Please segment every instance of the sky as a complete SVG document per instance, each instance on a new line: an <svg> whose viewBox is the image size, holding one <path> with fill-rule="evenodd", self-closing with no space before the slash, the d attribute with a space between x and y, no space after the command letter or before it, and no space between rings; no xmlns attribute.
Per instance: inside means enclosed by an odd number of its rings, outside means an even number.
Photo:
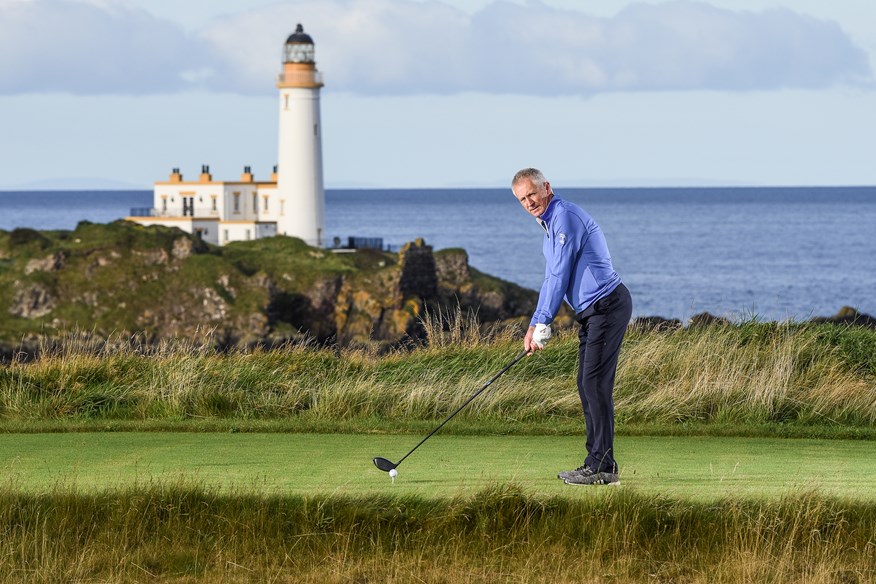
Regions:
<svg viewBox="0 0 876 584"><path fill-rule="evenodd" d="M0 0L0 189L63 188L148 188L178 166L186 178L196 178L203 164L210 165L215 180L237 180L245 165L264 181L276 163L278 93L274 84L285 39L300 22L315 41L317 66L326 80L321 97L325 183L328 188L504 187L518 168L536 165L556 186L876 185L876 3L871 0L596 0Z"/></svg>

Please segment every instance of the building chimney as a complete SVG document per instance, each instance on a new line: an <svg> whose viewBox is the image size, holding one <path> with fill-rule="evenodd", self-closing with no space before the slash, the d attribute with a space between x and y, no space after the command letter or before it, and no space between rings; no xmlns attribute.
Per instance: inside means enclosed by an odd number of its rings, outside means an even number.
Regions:
<svg viewBox="0 0 876 584"><path fill-rule="evenodd" d="M209 165L202 165L201 173L200 178L200 182L212 182L212 177L209 169Z"/></svg>
<svg viewBox="0 0 876 584"><path fill-rule="evenodd" d="M169 178L169 182L174 183L178 183L182 182L183 178L180 172L179 168L173 168Z"/></svg>
<svg viewBox="0 0 876 584"><path fill-rule="evenodd" d="M274 165L273 168L272 173L270 178L271 182L276 183L278 179L278 165Z"/></svg>
<svg viewBox="0 0 876 584"><path fill-rule="evenodd" d="M251 171L251 166L245 166L243 172L241 176L241 182L250 183L254 181L253 175Z"/></svg>

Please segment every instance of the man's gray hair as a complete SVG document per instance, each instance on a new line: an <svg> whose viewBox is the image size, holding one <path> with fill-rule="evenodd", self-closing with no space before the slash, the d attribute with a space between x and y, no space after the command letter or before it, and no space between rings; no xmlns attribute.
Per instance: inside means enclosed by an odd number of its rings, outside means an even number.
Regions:
<svg viewBox="0 0 876 584"><path fill-rule="evenodd" d="M540 187L546 182L547 182L545 177L541 171L535 168L525 168L518 171L514 176L511 184L512 188L519 182L524 179L529 179L536 185Z"/></svg>

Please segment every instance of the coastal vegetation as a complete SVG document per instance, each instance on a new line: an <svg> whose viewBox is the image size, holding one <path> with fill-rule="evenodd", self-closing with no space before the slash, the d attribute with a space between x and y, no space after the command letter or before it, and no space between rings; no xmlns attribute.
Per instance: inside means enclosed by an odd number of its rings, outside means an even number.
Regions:
<svg viewBox="0 0 876 584"><path fill-rule="evenodd" d="M261 348L219 351L209 339L169 341L156 345L141 345L130 339L112 339L96 344L90 335L67 335L32 360L14 362L0 369L0 414L5 427L87 427L92 423L131 423L137 428L203 426L210 421L264 430L269 427L297 430L341 428L365 431L390 425L397 430L415 431L449 414L520 349L516 329L496 327L487 333L459 310L446 331L447 315L433 315L423 320L433 344L386 353L361 347L346 349L299 343L272 350ZM630 328L619 363L615 397L619 432L658 433L710 432L749 435L767 432L802 436L821 435L873 437L876 424L876 330L827 324L746 322L660 331ZM561 331L545 352L526 359L506 373L502 383L460 414L458 423L468 431L534 433L579 433L580 405L575 387L577 336L569 329Z"/></svg>
<svg viewBox="0 0 876 584"><path fill-rule="evenodd" d="M470 266L464 249L434 250L422 240L408 243L395 253L377 249L343 249L338 253L308 246L297 238L278 237L232 243L222 247L210 245L177 229L118 221L108 224L81 223L73 231L40 231L24 228L0 232L0 319L0 360L20 351L31 355L69 330L88 331L96 340L137 335L140 343L153 345L172 338L209 339L216 347L224 349L308 341L346 346L368 344L386 349L424 337L419 322L425 310L447 310L454 306L475 310L483 322L495 322L522 317L534 304L535 292L482 273Z"/></svg>
<svg viewBox="0 0 876 584"><path fill-rule="evenodd" d="M842 477L847 468L829 465L800 487L794 458L769 457L770 441L833 443L858 457L862 446L876 439L876 328L821 322L728 322L716 318L685 326L642 320L630 327L621 354L615 396L619 440L629 440L657 476L676 439L697 450L745 447L757 451L782 489L758 492L700 489L703 461L679 456L652 489L640 473L617 488L563 490L538 458L552 440L581 439L582 423L575 383L577 336L561 325L545 351L521 361L442 430L440 438L485 439L490 445L474 452L488 469L510 468L493 482L462 489L477 463L449 468L460 442L434 442L423 477L397 489L365 459L364 468L344 458L350 444L381 438L401 453L456 408L516 354L532 293L473 270L463 250L433 251L420 241L395 254L369 249L329 255L287 237L212 248L173 229L83 223L73 232L0 231L0 300L10 307L0 318L7 353L0 370L0 429L6 454L0 462L0 582L117 581L222 582L806 582L851 584L876 581L876 502L864 487L852 497L819 489L818 476ZM190 473L158 478L136 466L138 447L153 438L196 437L223 477L256 458L253 450L236 460L228 439L279 433L307 437L310 447L288 452L288 477L305 490L268 488L259 474L231 484ZM516 473L497 445L508 438L543 441L528 459L552 486ZM100 462L113 459L105 441L80 440L72 447L56 437L125 436L135 478ZM50 481L28 483L21 465L72 458L75 470ZM95 484L76 481L79 461L107 475ZM197 450L163 450L181 469ZM376 474L387 490L344 489L343 485L373 481ZM681 480L707 498L659 488ZM315 485L301 478L318 474L336 479ZM278 454L271 472L287 460Z"/></svg>
<svg viewBox="0 0 876 584"><path fill-rule="evenodd" d="M406 491L359 495L332 488L301 494L264 489L254 476L251 485L222 486L188 475L175 480L143 480L85 489L72 480L33 490L16 484L13 461L5 461L7 481L0 489L0 581L280 581L313 582L429 581L462 582L652 581L667 582L868 582L876 578L876 502L865 495L851 499L821 492L816 485L787 489L778 496L725 495L709 499L647 492L634 486L563 494L518 485L513 477L473 492L458 491L465 477L433 468L432 495ZM497 326L485 334L474 318L460 311L425 319L434 344L383 352L365 347L344 349L299 343L272 350L260 348L220 351L210 342L177 341L147 346L117 339L94 345L91 335L69 335L28 361L15 361L0 369L0 428L7 432L163 431L356 433L360 436L425 432L517 353L517 332ZM622 354L617 383L618 432L623 435L787 436L874 439L876 423L876 330L827 324L747 322L665 330L630 329ZM545 352L522 361L445 429L458 434L574 435L582 432L574 380L576 338L563 330ZM336 463L331 454L324 459L306 458L307 464L336 472L341 484L377 470ZM793 477L792 467L777 465L776 472Z"/></svg>
<svg viewBox="0 0 876 584"><path fill-rule="evenodd" d="M876 572L876 506L799 493L772 500L727 499L715 502L700 502L643 494L619 488L568 496L547 496L524 491L512 484L491 487L471 496L452 496L444 499L386 494L373 496L260 494L251 490L230 491L182 482L84 494L62 487L38 495L0 488L0 582L369 582L783 582L802 583L871 582Z"/></svg>

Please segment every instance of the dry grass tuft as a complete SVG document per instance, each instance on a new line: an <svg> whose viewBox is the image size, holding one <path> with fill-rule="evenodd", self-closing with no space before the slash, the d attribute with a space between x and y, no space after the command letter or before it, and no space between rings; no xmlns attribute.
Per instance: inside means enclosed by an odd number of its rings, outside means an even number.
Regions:
<svg viewBox="0 0 876 584"><path fill-rule="evenodd" d="M149 346L134 338L95 343L88 336L73 336L47 349L33 362L14 362L0 369L0 420L88 420L283 419L290 418L333 422L376 417L425 421L446 416L514 356L521 341L511 328L481 329L474 315L457 310L450 314L427 314L423 321L432 345L382 354L361 348L348 351L302 344L267 350L217 352L208 337ZM619 423L676 424L694 421L742 425L784 423L872 427L876 422L876 332L837 326L747 323L661 332L630 331L621 353L615 395ZM520 362L460 417L550 424L552 420L581 417L576 388L577 338L573 330L559 331L545 352Z"/></svg>

